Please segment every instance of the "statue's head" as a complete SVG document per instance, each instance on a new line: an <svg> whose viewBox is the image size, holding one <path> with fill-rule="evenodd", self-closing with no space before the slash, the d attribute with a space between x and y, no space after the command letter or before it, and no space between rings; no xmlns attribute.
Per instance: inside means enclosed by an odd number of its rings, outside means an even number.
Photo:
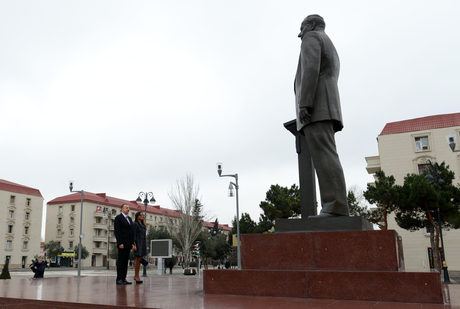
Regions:
<svg viewBox="0 0 460 309"><path fill-rule="evenodd" d="M300 29L301 31L298 36L303 39L303 37L307 32L315 30L324 30L325 28L325 21L320 15L314 14L307 16L303 21Z"/></svg>

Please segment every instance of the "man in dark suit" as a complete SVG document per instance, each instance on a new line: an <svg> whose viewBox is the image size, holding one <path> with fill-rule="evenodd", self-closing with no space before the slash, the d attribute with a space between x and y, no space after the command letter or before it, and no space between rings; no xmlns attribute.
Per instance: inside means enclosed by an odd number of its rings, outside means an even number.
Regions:
<svg viewBox="0 0 460 309"><path fill-rule="evenodd" d="M132 230L132 221L128 214L130 209L128 204L123 204L121 207L121 211L122 213L117 216L114 221L114 230L118 248L117 275L116 283L123 285L130 284L133 283L126 280L128 264L129 256L130 252L133 247Z"/></svg>
<svg viewBox="0 0 460 309"><path fill-rule="evenodd" d="M336 149L335 138L335 132L341 131L343 127L338 85L338 80L340 65L338 54L331 40L324 32L325 23L322 17L318 15L310 15L302 22L299 36L302 40L299 60L294 87L296 100L297 128L305 137L315 167L320 189L322 209L320 215L310 217L322 217L345 216L349 215L345 182L343 171Z"/></svg>

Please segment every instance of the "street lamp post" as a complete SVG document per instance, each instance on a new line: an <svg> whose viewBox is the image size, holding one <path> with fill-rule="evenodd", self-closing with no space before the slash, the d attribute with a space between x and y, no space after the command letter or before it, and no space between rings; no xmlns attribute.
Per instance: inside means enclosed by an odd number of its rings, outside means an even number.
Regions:
<svg viewBox="0 0 460 309"><path fill-rule="evenodd" d="M238 192L239 188L238 181L238 174L236 174L222 175L222 168L223 164L221 163L217 163L217 170L220 178L221 177L231 177L235 178L235 183L231 182L230 181L229 188L229 196L233 198L233 188L237 189L236 190L236 204L237 226L237 264L238 270L241 270L241 257L240 242L240 238L239 217L239 199Z"/></svg>
<svg viewBox="0 0 460 309"><path fill-rule="evenodd" d="M444 278L444 284L451 284L449 277L447 264L445 254L443 239L441 223L440 210L438 205L437 209L439 230L441 241L442 258L441 260L442 264L441 265L443 270ZM435 165L429 160L427 160L427 164L430 164L432 172L432 174L427 176L428 180L433 183L444 184L445 182L443 179L437 178Z"/></svg>
<svg viewBox="0 0 460 309"><path fill-rule="evenodd" d="M136 202L143 202L144 206L145 205L144 224L146 227L147 214L146 209L147 211L147 206L151 201L151 203L155 203L156 201L152 192L142 192L142 190L139 194L137 200L136 198ZM143 277L147 277L146 265L144 265L143 268ZM148 259L148 252L147 254L147 261ZM150 201L149 199L150 197Z"/></svg>
<svg viewBox="0 0 460 309"><path fill-rule="evenodd" d="M110 240L109 242L110 232L110 223L111 219L114 219L115 217L114 215L110 216L109 213L108 209L107 212L107 216L105 213L103 218L108 220L107 237L107 270L109 270L110 269L109 262L110 259L109 254Z"/></svg>
<svg viewBox="0 0 460 309"><path fill-rule="evenodd" d="M73 191L73 186L74 182L73 181L69 181L69 186L70 192L76 192L81 193L81 207L80 226L79 244L78 257L78 275L80 278L81 272L81 259L82 243L82 239L84 236L84 234L82 232L83 210L83 198L84 192L83 190L79 191Z"/></svg>

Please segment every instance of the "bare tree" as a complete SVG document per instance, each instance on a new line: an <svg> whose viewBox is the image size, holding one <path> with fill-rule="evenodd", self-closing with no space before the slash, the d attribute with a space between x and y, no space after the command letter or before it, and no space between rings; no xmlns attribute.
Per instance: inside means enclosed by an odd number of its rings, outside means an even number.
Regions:
<svg viewBox="0 0 460 309"><path fill-rule="evenodd" d="M194 213L194 208L196 212L196 203L200 201L198 197L199 191L199 185L195 184L193 176L190 174L186 174L185 178L176 181L176 183L167 194L172 202L174 208L180 217L177 222L177 226L170 226L170 232L176 243L179 248L186 257L187 260L185 264L188 268L188 259L194 242L201 232L201 222L200 218L202 217ZM171 221L169 224L172 225Z"/></svg>

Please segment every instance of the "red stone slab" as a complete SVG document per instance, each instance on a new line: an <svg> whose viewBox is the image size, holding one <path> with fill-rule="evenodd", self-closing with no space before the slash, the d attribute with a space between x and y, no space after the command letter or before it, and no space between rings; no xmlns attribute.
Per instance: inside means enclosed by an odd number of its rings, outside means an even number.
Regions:
<svg viewBox="0 0 460 309"><path fill-rule="evenodd" d="M397 249L397 233L391 229L387 231L353 231L331 232L309 232L262 234L249 234L241 235L242 269L273 269L296 270L354 270L377 271L396 271L401 268L402 252Z"/></svg>
<svg viewBox="0 0 460 309"><path fill-rule="evenodd" d="M313 237L307 237L306 233L281 233L277 234L247 234L241 235L242 269L282 269L286 270L309 269L315 269L314 260L314 253L311 249L313 246Z"/></svg>
<svg viewBox="0 0 460 309"><path fill-rule="evenodd" d="M214 270L205 270L204 275L204 289L207 294L224 294L262 296L273 296L307 298L353 300L381 301L390 302L414 302L443 304L442 288L438 273L430 272L422 273L400 272L374 272L352 271L291 271L269 270L232 270L228 271Z"/></svg>
<svg viewBox="0 0 460 309"><path fill-rule="evenodd" d="M314 298L323 299L362 300L375 300L389 302L414 302L442 304L443 302L442 288L439 273L433 272L367 272L345 271L309 271L310 285L310 297Z"/></svg>
<svg viewBox="0 0 460 309"><path fill-rule="evenodd" d="M203 273L204 290L210 294L226 294L243 295L260 296L283 297L292 297L309 298L309 291L304 287L308 287L308 273L304 271L303 272L295 271L280 271L258 270L247 270L243 271L237 270L228 270L224 271L218 270L205 270Z"/></svg>

